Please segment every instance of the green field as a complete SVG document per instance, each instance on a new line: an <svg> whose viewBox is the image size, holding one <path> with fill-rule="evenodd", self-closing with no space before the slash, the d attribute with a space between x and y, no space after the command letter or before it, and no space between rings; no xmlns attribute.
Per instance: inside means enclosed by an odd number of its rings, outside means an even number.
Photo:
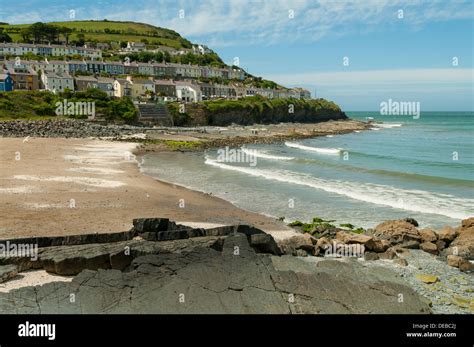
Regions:
<svg viewBox="0 0 474 347"><path fill-rule="evenodd" d="M47 24L70 28L74 31L70 36L70 40L76 40L78 35L83 33L86 41L108 42L131 41L140 42L145 39L150 45L162 45L177 48L189 46L190 42L183 38L176 32L172 30L153 26L148 24L132 22L120 22L104 20L100 21L79 21L51 22ZM22 42L22 38L20 30L31 24L16 24L14 25L0 25L11 38L15 42Z"/></svg>

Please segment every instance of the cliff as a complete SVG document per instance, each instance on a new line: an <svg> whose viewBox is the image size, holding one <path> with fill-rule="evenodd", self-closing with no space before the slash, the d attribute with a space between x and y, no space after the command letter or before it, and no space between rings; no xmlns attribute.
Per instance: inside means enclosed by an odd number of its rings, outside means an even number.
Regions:
<svg viewBox="0 0 474 347"><path fill-rule="evenodd" d="M174 124L180 126L197 126L202 125L225 126L232 124L232 123L244 125L259 124L267 124L285 122L312 123L320 122L330 120L339 120L348 118L338 105L330 101L323 99L308 100L292 99L275 99L273 100L258 96L254 96L238 100L223 100L205 101L201 103L185 105L184 112L180 112L179 104L169 104L170 111L174 119Z"/></svg>

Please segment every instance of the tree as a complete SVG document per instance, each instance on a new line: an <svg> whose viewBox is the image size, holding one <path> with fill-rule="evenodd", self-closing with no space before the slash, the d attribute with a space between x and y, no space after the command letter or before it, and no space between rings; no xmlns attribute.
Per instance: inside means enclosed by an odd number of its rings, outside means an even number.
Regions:
<svg viewBox="0 0 474 347"><path fill-rule="evenodd" d="M70 28L66 27L62 27L60 30L64 37L67 45L68 43L69 45L69 40L70 34L74 31Z"/></svg>
<svg viewBox="0 0 474 347"><path fill-rule="evenodd" d="M28 30L30 34L33 38L33 40L37 43L41 42L41 41L45 34L46 28L46 24L45 24L41 22L37 22L29 26Z"/></svg>
<svg viewBox="0 0 474 347"><path fill-rule="evenodd" d="M10 36L5 32L4 33L4 28L0 28L0 42L12 42L12 40Z"/></svg>
<svg viewBox="0 0 474 347"><path fill-rule="evenodd" d="M77 46L84 46L85 42L85 35L83 33L79 33L77 36L77 42L76 40Z"/></svg>
<svg viewBox="0 0 474 347"><path fill-rule="evenodd" d="M27 27L21 29L20 34L22 37L23 42L27 43L31 41L31 32L29 28Z"/></svg>

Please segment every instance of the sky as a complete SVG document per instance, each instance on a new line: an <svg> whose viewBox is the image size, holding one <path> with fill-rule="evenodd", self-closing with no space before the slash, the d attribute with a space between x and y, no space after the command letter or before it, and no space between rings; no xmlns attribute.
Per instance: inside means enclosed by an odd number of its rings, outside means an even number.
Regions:
<svg viewBox="0 0 474 347"><path fill-rule="evenodd" d="M310 90L313 96L326 98L335 101L346 111L362 111L379 110L381 101L418 101L422 111L474 111L473 62L474 0L443 0L439 1L413 0L162 0L98 0L22 0L22 7L10 0L0 0L0 22L23 23L70 20L70 11L74 10L76 20L87 19L133 20L173 29L193 42L205 44L217 52L230 65L238 58L239 65L251 73L290 87L301 86Z"/></svg>

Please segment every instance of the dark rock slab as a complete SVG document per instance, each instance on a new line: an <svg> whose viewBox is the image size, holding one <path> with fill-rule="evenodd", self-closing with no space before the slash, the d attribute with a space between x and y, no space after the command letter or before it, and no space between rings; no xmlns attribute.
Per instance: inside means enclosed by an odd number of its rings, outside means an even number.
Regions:
<svg viewBox="0 0 474 347"><path fill-rule="evenodd" d="M0 266L0 283L6 282L7 281L12 278L13 278L18 275L18 270L17 266L13 265L3 265L5 266Z"/></svg>
<svg viewBox="0 0 474 347"><path fill-rule="evenodd" d="M71 282L49 283L39 287L23 288L0 294L0 312L9 313L237 313L430 313L428 305L394 273L386 269L375 266L368 268L355 261L344 262L322 259L316 263L290 256L275 256L257 253L249 242L247 235L238 233L223 237L202 237L173 241L153 242L134 239L135 244L121 243L120 247L129 246L135 256L124 271L113 269L83 270ZM91 263L99 264L104 244L98 246L83 257ZM127 263L119 254L107 249L108 254L113 254L121 268ZM119 252L118 246L112 250ZM400 293L404 299L399 301ZM71 302L72 293L75 299ZM50 258L55 258L51 252Z"/></svg>
<svg viewBox="0 0 474 347"><path fill-rule="evenodd" d="M270 253L275 255L279 255L283 254L272 236L268 234L253 234L250 238L250 244L254 250L260 253Z"/></svg>

